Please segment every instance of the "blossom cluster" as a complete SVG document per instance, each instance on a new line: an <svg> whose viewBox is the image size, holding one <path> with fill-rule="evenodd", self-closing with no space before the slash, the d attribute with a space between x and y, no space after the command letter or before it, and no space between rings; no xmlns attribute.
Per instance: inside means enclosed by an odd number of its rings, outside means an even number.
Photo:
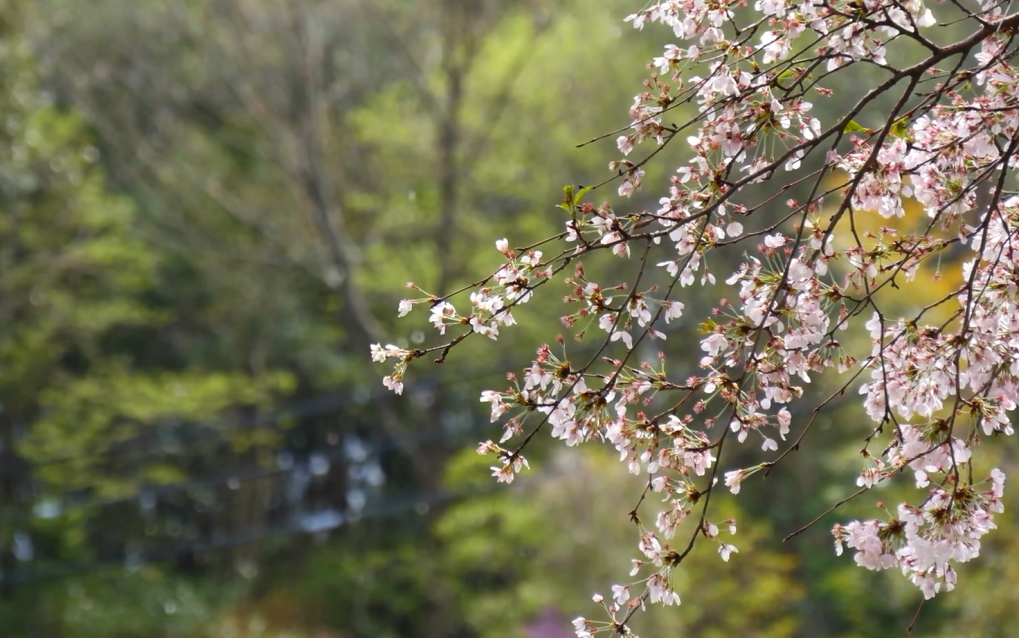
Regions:
<svg viewBox="0 0 1019 638"><path fill-rule="evenodd" d="M981 537L995 527L992 514L1004 511L1001 501L1005 475L995 468L988 479L989 489L980 491L973 486L934 489L921 506L899 505L896 515L887 521L872 520L851 522L847 525L836 525L833 531L836 553L841 555L845 545L856 551L855 560L858 565L873 570L899 568L922 592L926 599L932 598L940 591L952 591L957 581L957 575L950 562L967 562L979 554Z"/></svg>
<svg viewBox="0 0 1019 638"><path fill-rule="evenodd" d="M973 34L951 46L937 46L921 33L936 20L922 0L756 0L750 12L738 1L661 0L626 18L638 29L659 22L677 39L649 63L652 74L630 108L628 129L615 141L622 158L612 163L624 202L644 187L646 163L676 139L689 155L671 176L656 209L627 211L583 201L588 189L565 189L562 253L549 258L533 247L514 251L505 238L495 243L505 262L492 276L470 288L470 309L458 310L451 296L402 300L400 316L425 303L438 335L458 327L450 342L422 351L372 345L374 361L396 360L384 384L400 393L408 362L434 350L445 353L474 333L495 340L515 321L510 311L570 266L562 323L579 340L601 339L597 356L586 361L570 353L565 337L538 347L531 363L504 388L481 394L503 436L477 450L496 459L491 474L507 484L529 466L522 449L542 429L571 447L589 442L610 445L646 489L629 516L639 527L639 554L627 583L613 585L611 600L595 597L610 619L601 623L578 617L573 626L581 638L606 630L629 635L628 620L648 603L680 604L672 576L698 539L715 545L723 561L739 552L709 519L708 505L716 488L736 494L753 474L769 472L800 445L812 422L793 424L811 383L827 371L850 377L834 396L856 383L874 427L866 430L865 465L856 482L861 494L906 472L917 498L883 510L887 517L835 525L836 550L853 549L857 564L869 569L897 568L928 597L956 586L954 564L973 560L1002 506L1004 473L994 468L984 482L972 482L979 439L1013 433L1009 416L1019 392L1019 200L1004 193L1019 150L1019 73L1007 62L1017 53L1008 34L1019 26L1019 16L988 0L972 13ZM884 311L875 294L915 278L922 264L940 261L950 248L968 251L958 289L907 318ZM688 305L675 298L681 290L700 285L708 295L724 287L728 292L699 328L697 374L680 380L653 346L687 323ZM811 100L834 94L818 83L853 66L878 67L892 76L825 124ZM579 259L601 252L640 262L635 279L625 282L596 281ZM909 85L881 127L869 130L854 120L867 105L896 86ZM753 466L720 469L725 448L751 441L773 456ZM784 176L810 185L808 200L750 199ZM912 67L894 68L888 59L900 39L918 44L930 54ZM885 227L875 233L856 229L863 219L908 220L920 233ZM715 264L731 264L721 247L743 245L743 263L723 273ZM940 62L971 51L976 65L945 72ZM926 314L945 303L957 307L946 321L930 321ZM680 107L692 114L682 127L667 121ZM644 143L656 147L644 160L630 159ZM693 534L689 543L672 544L681 529ZM881 438L884 452L870 453L869 444ZM925 213L909 221L912 201ZM721 524L735 535L734 521Z"/></svg>

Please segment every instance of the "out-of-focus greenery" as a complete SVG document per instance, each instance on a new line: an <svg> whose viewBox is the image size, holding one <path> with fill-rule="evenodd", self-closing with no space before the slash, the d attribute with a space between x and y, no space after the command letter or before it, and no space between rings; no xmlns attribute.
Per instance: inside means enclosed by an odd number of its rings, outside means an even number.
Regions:
<svg viewBox="0 0 1019 638"><path fill-rule="evenodd" d="M590 595L624 579L637 552L637 529L627 517L643 486L603 449L571 450L537 439L532 471L508 489L495 486L473 444L499 435L477 393L506 383L504 373L530 362L535 344L558 331L558 293L525 309L499 346L475 339L439 367L413 371L402 399L385 392L367 355L371 340L415 345L432 336L419 305L408 319L394 317L407 279L438 295L459 289L498 264L495 238L520 246L559 231L562 185L604 180L614 135L577 149L578 144L627 124L626 110L668 34L635 33L620 20L636 8L631 2L398 0L143 0L11 0L0 3L0 518L0 636L36 638L162 636L188 638L517 637L549 617L566 633L573 616L599 617ZM874 512L870 493L786 543L780 540L844 496L860 469L859 441L871 428L852 398L834 403L815 423L802 448L763 482L749 480L739 498L719 497L713 519L736 519L738 552L725 564L708 542L683 565L680 608L654 609L636 621L645 636L902 636L921 597L896 574L873 574L834 554L827 530L833 521ZM916 635L1013 636L1013 522L1005 514L978 562L960 568L960 590L925 606ZM662 156L644 178L649 188L628 205L653 207L675 157ZM674 371L695 370L696 357L678 329L662 347ZM615 261L587 264L588 272L608 281L629 266ZM694 318L717 302L706 289L683 301ZM733 465L755 453L748 449L724 462Z"/></svg>
<svg viewBox="0 0 1019 638"><path fill-rule="evenodd" d="M448 549L443 557L451 568L451 588L464 603L468 622L484 636L518 636L520 625L550 606L574 616L583 613L599 621L599 616L590 613L592 592L599 591L611 599L607 583L619 581L621 570L628 572L637 528L619 511L637 503L641 487L611 453L602 450L585 453L559 452L539 473L498 497L469 501L450 509L436 529ZM792 579L796 556L778 552L761 544L774 535L765 522L739 524L742 560L723 563L713 549L692 555L677 582L678 589L687 593L680 609L655 606L636 617L635 627L641 635L730 636L758 632L770 636L791 636L796 632L796 609L803 596L803 588ZM450 466L450 482L477 483L485 463L469 451ZM720 523L729 518L746 521L742 511L732 502L723 502L712 518ZM677 531L677 539L687 538L692 529L688 524ZM468 581L458 576L464 572L473 575ZM737 600L739 613L731 612Z"/></svg>

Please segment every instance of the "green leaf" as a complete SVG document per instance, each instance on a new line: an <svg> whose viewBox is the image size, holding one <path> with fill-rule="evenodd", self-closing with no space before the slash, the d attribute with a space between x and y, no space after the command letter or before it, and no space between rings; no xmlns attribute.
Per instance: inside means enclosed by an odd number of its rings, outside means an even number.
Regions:
<svg viewBox="0 0 1019 638"><path fill-rule="evenodd" d="M890 131L890 135L894 137L905 137L908 131L908 117L905 116L898 119L894 122Z"/></svg>
<svg viewBox="0 0 1019 638"><path fill-rule="evenodd" d="M564 204L560 207L569 212L576 206L580 204L585 194L592 188L579 185L575 186L567 184L563 189L564 195Z"/></svg>
<svg viewBox="0 0 1019 638"><path fill-rule="evenodd" d="M850 120L846 125L843 130L848 133L856 132L860 132L868 134L872 134L872 130L864 127L858 123L854 120Z"/></svg>
<svg viewBox="0 0 1019 638"><path fill-rule="evenodd" d="M576 194L575 199L575 203L580 204L582 200L586 193L590 191L592 187L586 187L578 185Z"/></svg>

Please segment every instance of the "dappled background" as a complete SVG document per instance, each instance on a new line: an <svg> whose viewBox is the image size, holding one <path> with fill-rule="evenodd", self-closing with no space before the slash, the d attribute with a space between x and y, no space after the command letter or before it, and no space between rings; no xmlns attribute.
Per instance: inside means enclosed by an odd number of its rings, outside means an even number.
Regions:
<svg viewBox="0 0 1019 638"><path fill-rule="evenodd" d="M639 6L620 0L0 0L0 636L14 637L331 638L373 637L566 638L572 617L598 615L590 595L626 578L638 539L628 515L643 487L606 449L536 441L531 470L511 486L495 485L475 444L499 434L478 394L530 362L536 346L556 335L559 292L527 308L499 342L467 343L439 366L411 369L402 398L387 392L369 358L369 343L430 344L434 333L421 313L395 317L408 280L441 297L498 266L497 237L519 246L561 230L562 186L606 179L616 136L577 149L578 144L628 124L627 110L668 33L632 31L621 19ZM860 467L859 443L871 426L849 394L824 411L803 449L761 484L756 479L718 507L739 522L738 554L724 564L710 546L689 560L678 584L682 607L652 611L637 621L645 636L902 636L921 594L895 574L869 573L833 553L829 524L873 509L873 500L850 504L787 543L781 540L849 493ZM1007 508L978 563L960 567L960 591L926 604L916 633L939 636L1011 636L1019 634L1016 528ZM661 342L673 372L696 371L694 319ZM670 149L648 170L646 194L619 204L612 186L594 194L623 206L654 206L678 150ZM697 318L717 303L718 291L686 288L687 316ZM625 274L627 265L611 261L588 264L590 272ZM957 280L958 264L943 263L945 291ZM903 306L919 304L922 293L899 292ZM1015 466L1015 454L1002 449L999 462Z"/></svg>

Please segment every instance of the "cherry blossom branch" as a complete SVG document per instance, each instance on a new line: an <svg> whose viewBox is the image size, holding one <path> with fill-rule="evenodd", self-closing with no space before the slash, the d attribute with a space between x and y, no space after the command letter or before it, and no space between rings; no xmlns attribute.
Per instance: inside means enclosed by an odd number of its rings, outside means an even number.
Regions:
<svg viewBox="0 0 1019 638"><path fill-rule="evenodd" d="M1019 136L1019 72L1011 66L1019 13L1004 15L1000 4L979 0L970 35L941 47L920 32L937 22L922 0L826 1L757 0L751 11L737 12L738 1L661 0L627 18L638 28L659 21L677 36L649 66L654 70L629 111L629 125L580 145L614 135L622 157L596 189L616 180L621 199L644 187L645 169L684 134L690 157L670 178L658 209L623 212L607 203L598 206L582 201L591 188L565 188L566 231L526 249L510 250L506 239L495 243L507 262L494 274L457 292L470 295L471 310L458 312L452 295L400 302L401 316L418 303L428 303L436 330L461 325L466 330L441 345L411 351L375 344L376 361L397 360L385 383L399 392L408 362L432 351L444 358L474 333L496 338L515 322L510 310L541 293L552 278L574 264L563 324L581 342L590 330L605 330L582 366L571 363L565 337L557 337L557 351L543 344L521 377L511 373L509 390L483 392L495 423L509 414L500 443L484 442L478 452L497 456L492 475L506 483L528 466L522 451L543 430L570 446L594 441L614 446L632 473L646 477L640 497L629 515L641 531L633 583L613 585L612 601L596 596L610 620L601 624L581 618L573 623L580 638L605 630L631 635L627 622L648 603L679 604L671 576L702 538L716 541L723 561L739 550L720 539L709 507L727 449L758 436L764 452L779 452L813 376L834 369L844 378L812 411L789 444L771 460L725 472L724 484L734 495L755 472L766 476L803 444L819 414L856 385L873 426L861 429L863 464L856 491L789 536L788 541L872 486L911 473L919 495L891 510L879 503L883 518L834 525L835 550L855 549L857 563L869 569L899 568L928 597L955 587L954 564L973 559L1000 506L1005 475L996 469L975 483L972 459L982 436L1013 433L1009 418L1019 387L1019 197L1006 197ZM698 325L701 375L675 381L661 351L656 364L642 359L649 340L666 340L664 326L688 312L677 296L688 286L721 287L714 273L730 265L711 251L741 243L750 246L709 319ZM834 95L825 85L852 67L880 69L888 75L821 124L807 97ZM918 298L910 311L890 310L882 295L904 289L929 267L939 279L944 257L963 271L962 284L934 300ZM588 274L579 258L628 258L639 252L634 276L601 284ZM889 225L872 231L874 218L912 218L911 199L928 217L903 231ZM911 43L924 53L919 62L900 68L888 62L890 52ZM882 123L871 130L855 122L886 99ZM688 518L695 527L682 552L668 542ZM663 497L652 525L641 521L654 493ZM807 197L779 209L777 202L802 188ZM951 262L956 251L972 250L973 258L960 265ZM641 159L625 159L641 144L655 144ZM548 259L537 248L561 243L565 248ZM669 283L659 288L652 268L664 268ZM973 427L964 432L959 416L967 409ZM645 588L635 599L629 595L631 585ZM663 119L683 113L678 125Z"/></svg>

